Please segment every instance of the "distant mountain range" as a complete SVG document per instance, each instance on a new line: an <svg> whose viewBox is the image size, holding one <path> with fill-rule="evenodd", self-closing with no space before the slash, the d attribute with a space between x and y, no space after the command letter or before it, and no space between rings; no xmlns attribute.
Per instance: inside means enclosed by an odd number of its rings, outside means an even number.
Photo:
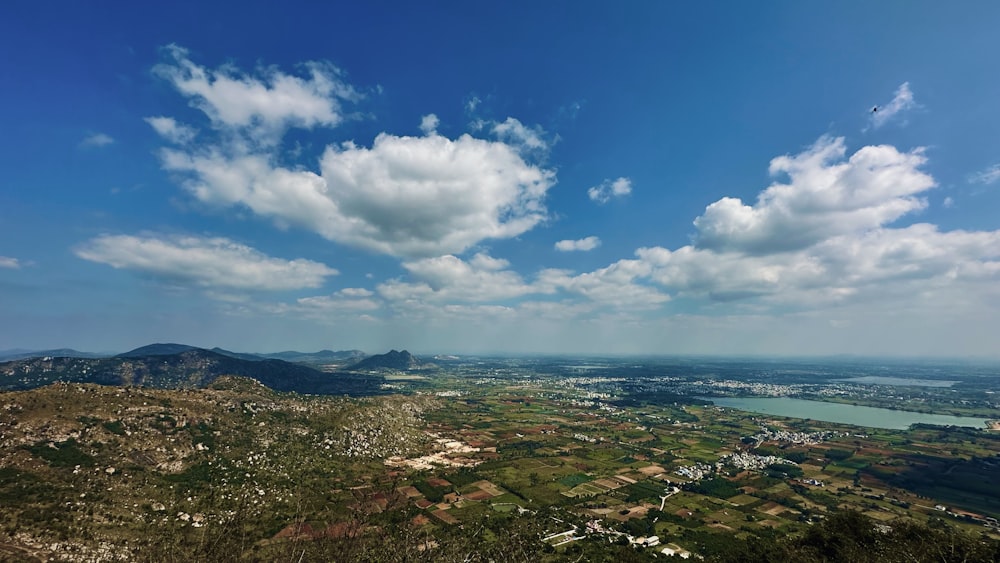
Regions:
<svg viewBox="0 0 1000 563"><path fill-rule="evenodd" d="M293 351L289 351L273 353L257 354L257 356L270 359L277 359L291 362L311 364L326 364L330 363L351 365L363 359L368 356L363 351L357 350L350 350L336 351L324 349L320 351L312 353L308 353Z"/></svg>
<svg viewBox="0 0 1000 563"><path fill-rule="evenodd" d="M120 354L106 354L83 352L68 348L45 350L28 350L22 349L0 350L0 362L42 357L65 358L106 358L110 357L129 358L177 354L193 350L202 350L202 348L189 345L172 343L154 343ZM316 352L285 351L272 353L246 353L234 352L217 347L209 350L228 357L252 361L272 359L314 365L335 364L339 366L353 364L368 356L363 351L355 350L334 351L326 349Z"/></svg>
<svg viewBox="0 0 1000 563"><path fill-rule="evenodd" d="M161 388L205 388L222 375L232 375L252 378L274 390L316 394L347 394L356 395L377 393L382 382L381 377L348 373L326 373L302 364L250 354L238 354L219 349L209 350L181 344L163 343L144 346L117 356L93 358L58 354L56 350L33 354L29 357L0 363L0 390L30 389L58 381ZM323 361L334 358L348 359L357 357L358 351L336 352L325 350L314 354L283 352L277 354Z"/></svg>

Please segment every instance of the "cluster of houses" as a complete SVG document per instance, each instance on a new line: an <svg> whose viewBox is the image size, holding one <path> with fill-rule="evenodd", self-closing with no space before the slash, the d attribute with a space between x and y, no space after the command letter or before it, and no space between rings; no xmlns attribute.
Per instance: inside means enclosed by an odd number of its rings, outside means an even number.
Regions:
<svg viewBox="0 0 1000 563"><path fill-rule="evenodd" d="M740 469L749 470L760 470L776 464L798 465L794 462L787 459L769 455L765 456L746 452L736 452L722 455L715 464L698 463L677 468L674 473L693 481L701 480L719 471L725 466L733 466Z"/></svg>
<svg viewBox="0 0 1000 563"><path fill-rule="evenodd" d="M778 464L797 465L796 463L786 459L769 455L765 456L743 452L736 452L721 456L715 467L731 465L740 469L757 470L764 469L772 465Z"/></svg>
<svg viewBox="0 0 1000 563"><path fill-rule="evenodd" d="M427 455L409 458L402 456L393 456L384 460L384 464L391 467L407 467L418 470L430 470L442 467L472 467L483 462L472 455L484 450L496 453L496 447L485 448L473 447L463 442L446 438L436 438L438 451Z"/></svg>
<svg viewBox="0 0 1000 563"><path fill-rule="evenodd" d="M810 445L817 444L835 437L845 436L847 433L832 431L802 432L792 432L784 430L779 430L771 429L762 424L760 432L752 436L745 437L743 441L752 441L759 445L760 443L772 441L796 444Z"/></svg>
<svg viewBox="0 0 1000 563"><path fill-rule="evenodd" d="M712 474L715 470L715 466L703 463L698 463L688 466L682 466L676 469L674 473L690 480L696 481L701 479L708 475Z"/></svg>
<svg viewBox="0 0 1000 563"><path fill-rule="evenodd" d="M599 520L592 520L586 523L586 534L606 535L609 541L616 541L622 537L626 538L631 546L644 549L657 547L661 546L661 539L655 535L637 537L605 527ZM683 559L687 559L693 556L702 558L673 543L668 543L658 552L664 555L671 556L677 556ZM573 529L563 533L574 539L582 539L586 536L576 536L576 525ZM561 536L561 533L548 537Z"/></svg>

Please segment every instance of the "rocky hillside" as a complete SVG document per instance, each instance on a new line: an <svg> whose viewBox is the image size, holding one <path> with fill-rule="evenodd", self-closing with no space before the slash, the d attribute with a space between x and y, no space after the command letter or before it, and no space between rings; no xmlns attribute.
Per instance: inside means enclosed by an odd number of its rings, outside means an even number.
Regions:
<svg viewBox="0 0 1000 563"><path fill-rule="evenodd" d="M347 505L357 502L350 488L369 484L385 471L384 458L432 452L422 415L438 403L432 396L352 398L275 393L252 380L222 376L205 389L173 390L60 383L26 391L0 392L0 561L140 562L301 560L302 554L280 556L267 552L269 539L286 526L299 522L304 509L316 520L333 522L352 514ZM305 558L309 561L338 559Z"/></svg>

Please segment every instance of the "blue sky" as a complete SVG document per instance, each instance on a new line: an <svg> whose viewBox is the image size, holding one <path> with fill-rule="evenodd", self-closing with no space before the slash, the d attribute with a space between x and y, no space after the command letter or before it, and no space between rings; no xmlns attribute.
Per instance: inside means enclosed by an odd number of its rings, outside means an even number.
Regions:
<svg viewBox="0 0 1000 563"><path fill-rule="evenodd" d="M360 348L373 353L393 348L427 352L997 356L1000 327L1000 78L990 65L1000 49L1000 6L987 2L948 6L930 2L748 3L403 3L172 3L163 5L9 2L0 9L0 292L0 349L65 347L119 351L158 340L258 351Z"/></svg>

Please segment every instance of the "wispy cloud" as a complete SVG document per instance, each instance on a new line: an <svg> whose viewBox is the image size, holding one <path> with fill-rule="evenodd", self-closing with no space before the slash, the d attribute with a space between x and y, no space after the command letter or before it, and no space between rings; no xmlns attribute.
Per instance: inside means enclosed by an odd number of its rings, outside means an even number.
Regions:
<svg viewBox="0 0 1000 563"><path fill-rule="evenodd" d="M475 113L482 101L478 96L473 95L467 99L465 103L465 108L466 112L471 113Z"/></svg>
<svg viewBox="0 0 1000 563"><path fill-rule="evenodd" d="M606 180L599 185L589 188L587 192L590 199L600 204L606 203L613 198L626 196L632 192L632 184L630 179L625 177L621 177L615 180Z"/></svg>
<svg viewBox="0 0 1000 563"><path fill-rule="evenodd" d="M571 121L576 119L583 107L583 101L576 101L559 107L556 113L557 119Z"/></svg>
<svg viewBox="0 0 1000 563"><path fill-rule="evenodd" d="M373 311L379 309L382 305L378 299L372 299L374 293L363 288L346 288L329 295L299 298L296 302L300 312L309 312L318 314L322 316L330 313L345 312Z"/></svg>
<svg viewBox="0 0 1000 563"><path fill-rule="evenodd" d="M320 287L328 276L336 275L338 271L321 263L303 259L287 260L268 256L252 248L221 237L210 238L193 236L161 236L149 234L142 236L120 235L104 235L94 238L75 250L77 256L86 260L106 264L118 269L136 270L170 282L212 289L277 291Z"/></svg>
<svg viewBox="0 0 1000 563"><path fill-rule="evenodd" d="M109 145L116 141L109 135L102 133L96 133L86 137L80 142L80 146L84 148L97 148Z"/></svg>
<svg viewBox="0 0 1000 563"><path fill-rule="evenodd" d="M582 239L574 240L562 240L555 243L555 249L563 252L576 251L589 251L598 247L602 241L596 236L589 236Z"/></svg>
<svg viewBox="0 0 1000 563"><path fill-rule="evenodd" d="M871 114L868 128L877 129L883 126L891 120L900 120L903 113L919 107L909 86L909 82L903 82L898 88L892 100L887 104L881 106L877 106Z"/></svg>
<svg viewBox="0 0 1000 563"><path fill-rule="evenodd" d="M0 256L0 268L13 269L17 269L21 268L21 264L17 258L8 257L4 256Z"/></svg>
<svg viewBox="0 0 1000 563"><path fill-rule="evenodd" d="M1000 164L995 164L970 176L970 181L974 183L989 185L1000 181Z"/></svg>

